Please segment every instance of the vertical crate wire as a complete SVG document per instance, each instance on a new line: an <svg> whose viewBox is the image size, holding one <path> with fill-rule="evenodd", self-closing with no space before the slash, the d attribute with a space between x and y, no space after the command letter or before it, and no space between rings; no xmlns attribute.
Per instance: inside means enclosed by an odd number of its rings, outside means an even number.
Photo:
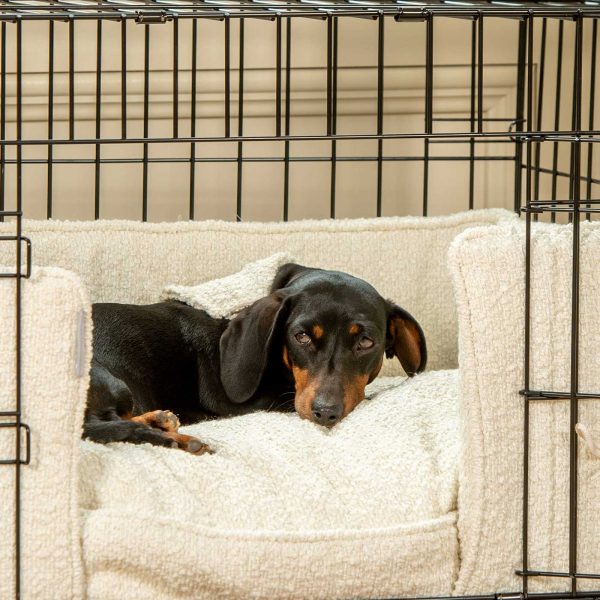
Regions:
<svg viewBox="0 0 600 600"><path fill-rule="evenodd" d="M8 218L14 221L15 235L0 235L0 243L14 243L14 270L0 274L0 280L14 279L15 343L15 357L14 364L15 374L14 409L0 412L0 429L13 429L15 434L14 458L0 458L0 466L12 466L14 470L14 539L15 553L14 578L15 598L20 598L22 586L22 516L21 512L22 496L22 466L30 463L30 429L23 420L22 405L22 280L29 277L31 273L31 241L23 236L22 174L22 80L22 22L18 18L15 23L16 29L15 47L16 67L16 187L15 210L6 210L5 201L5 146L2 144L2 176L0 180L0 222ZM2 35L0 64L2 68L0 80L2 86L0 103L2 110L0 130L2 135L1 141L5 141L6 73L6 23L2 23ZM27 262L23 270L23 260Z"/></svg>

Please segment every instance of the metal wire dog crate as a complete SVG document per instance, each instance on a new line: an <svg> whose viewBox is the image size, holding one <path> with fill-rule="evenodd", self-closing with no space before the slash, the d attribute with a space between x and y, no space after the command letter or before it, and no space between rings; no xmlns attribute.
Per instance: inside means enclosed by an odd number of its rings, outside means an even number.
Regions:
<svg viewBox="0 0 600 600"><path fill-rule="evenodd" d="M186 170L187 218L198 218L198 187L205 165L228 164L234 169L236 219L245 219L244 178L250 166L267 164L281 172L279 218L290 219L291 173L299 163L325 163L329 173L317 183L328 197L327 215L337 217L341 165L371 164L374 194L366 214L385 214L386 176L403 163L423 167L414 171L421 188L419 213L430 215L432 168L438 161L466 165L468 209L477 206L477 173L484 163L501 163L510 168L512 208L526 214L526 256L524 457L522 590L480 598L599 598L600 592L578 592L579 579L600 579L600 575L578 572L577 539L578 462L575 429L579 401L600 398L600 394L581 394L578 387L579 277L580 220L600 211L600 200L594 198L594 143L600 140L600 131L595 131L596 54L600 2L439 1L365 0L179 0L66 0L32 1L0 0L0 221L14 221L15 233L0 240L14 245L14 270L0 277L14 279L16 318L16 392L14 410L0 413L0 428L15 430L15 455L0 461L15 470L16 597L20 597L22 570L20 555L21 532L20 477L30 458L29 431L21 411L21 283L31 272L31 245L23 230L22 216L56 217L56 175L59 169L92 168L90 202L93 219L102 217L106 170L112 165L139 165L141 186L139 197L130 200L142 221L150 218L151 170L169 164ZM566 218L573 223L571 383L569 392L530 389L531 223L542 215L554 221ZM570 404L570 519L568 572L531 570L528 560L530 414L534 402L559 399ZM340 34L342 23L359 19L371 23L369 43L377 50L372 89L376 116L366 132L345 132L340 123ZM325 99L324 118L315 132L292 131L294 96L294 30L303 19L321 23ZM424 76L422 115L414 119L414 130L399 128L386 118L387 79L392 63L385 48L411 23L422 32L422 63L414 67ZM466 25L467 39L468 106L464 114L449 116L435 111L437 30L443 22L459 19ZM252 39L247 36L247 24L257 19L269 24L273 38L274 81L268 96L275 117L263 120L260 132L247 131L245 87L250 70L244 62ZM515 29L514 62L511 66L516 96L504 113L487 117L484 104L488 71L486 36L491 23L501 20ZM223 51L219 74L222 97L219 130L203 131L199 100L199 23L217 22ZM32 25L44 27L48 69L37 77L45 86L46 94L34 134L28 136L24 124L24 87L27 83L22 59ZM167 94L169 132L158 135L151 133L151 49L157 35L170 44ZM84 52L96 62L91 87L87 92L87 108L78 105L77 58ZM117 130L107 131L103 109L103 85L109 77L118 83ZM571 581L571 593L540 594L528 592L531 577L563 577ZM45 187L43 208L34 208L25 186L26 175L43 169ZM143 66L141 79L132 83L128 54L133 36L143 36ZM85 21L95 23L96 35L81 48L76 33ZM91 130L80 129L75 110L88 110ZM107 35L118 64L108 67L104 61ZM372 143L372 151L348 152L346 143ZM420 152L407 154L398 150L406 142L419 142ZM306 149L306 143L318 143L316 151L294 152L294 146ZM556 91L544 86L550 75L556 76ZM461 151L451 155L437 152L452 145ZM208 147L227 148L220 154L202 153ZM92 150L92 156L71 155L66 151ZM66 96L65 107L56 107L59 92ZM134 147L126 157L110 150ZM267 156L252 151L253 145L269 149ZM65 60L64 78L56 66L60 57ZM153 150L175 147L175 155ZM138 96L132 108L131 87Z"/></svg>

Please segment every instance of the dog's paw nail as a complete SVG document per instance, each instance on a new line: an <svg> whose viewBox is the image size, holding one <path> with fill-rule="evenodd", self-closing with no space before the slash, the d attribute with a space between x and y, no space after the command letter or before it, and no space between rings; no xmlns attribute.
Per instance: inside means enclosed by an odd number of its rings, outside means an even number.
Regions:
<svg viewBox="0 0 600 600"><path fill-rule="evenodd" d="M212 453L207 445L202 443L200 440L190 440L187 445L188 452L195 454L202 454L208 452Z"/></svg>
<svg viewBox="0 0 600 600"><path fill-rule="evenodd" d="M173 448L179 448L179 446L177 442L176 441L172 441L170 447Z"/></svg>

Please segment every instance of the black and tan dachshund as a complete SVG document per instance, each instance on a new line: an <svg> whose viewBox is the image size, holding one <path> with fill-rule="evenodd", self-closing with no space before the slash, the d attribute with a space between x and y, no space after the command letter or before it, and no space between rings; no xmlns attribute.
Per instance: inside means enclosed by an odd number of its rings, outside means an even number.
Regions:
<svg viewBox="0 0 600 600"><path fill-rule="evenodd" d="M409 376L421 372L426 366L426 344L422 328L408 312L384 298L367 282L344 273L311 268L289 263L280 268L271 287L271 293L242 311L231 320L212 318L205 312L175 301L143 306L119 304L94 304L93 309L94 332L91 377L83 436L102 443L121 441L176 447L198 455L208 448L198 439L178 433L179 422L186 424L209 418L244 414L259 410L297 411L300 416L327 427L335 425L363 400L365 387L380 372L384 356L396 356Z"/></svg>

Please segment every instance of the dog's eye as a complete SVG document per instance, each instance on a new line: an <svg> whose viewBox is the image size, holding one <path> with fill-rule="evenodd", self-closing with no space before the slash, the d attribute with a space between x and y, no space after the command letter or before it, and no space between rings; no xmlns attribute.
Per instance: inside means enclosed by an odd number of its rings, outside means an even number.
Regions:
<svg viewBox="0 0 600 600"><path fill-rule="evenodd" d="M361 350L365 350L369 349L373 347L375 342L371 339L367 337L363 337L359 340L358 344L358 348Z"/></svg>
<svg viewBox="0 0 600 600"><path fill-rule="evenodd" d="M302 345L306 345L310 343L311 342L311 338L310 337L307 333L303 332L298 332L295 336L296 341L300 344Z"/></svg>

